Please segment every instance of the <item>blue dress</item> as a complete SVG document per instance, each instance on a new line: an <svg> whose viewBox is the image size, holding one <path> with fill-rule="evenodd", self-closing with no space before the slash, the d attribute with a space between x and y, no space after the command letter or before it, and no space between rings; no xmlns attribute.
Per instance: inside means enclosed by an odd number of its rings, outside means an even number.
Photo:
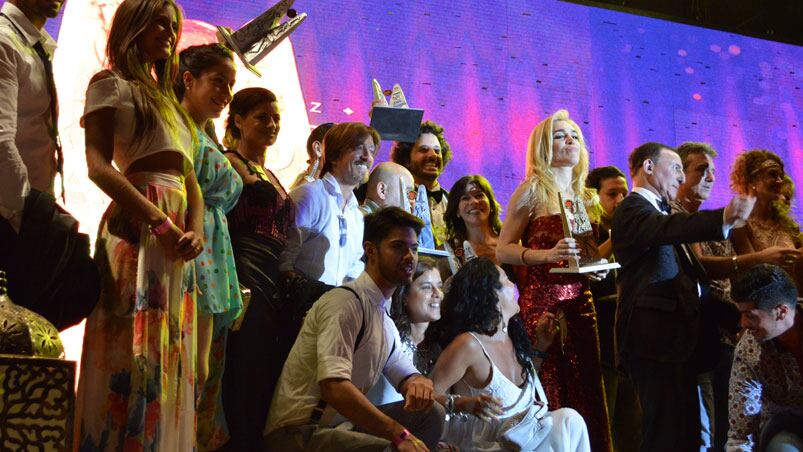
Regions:
<svg viewBox="0 0 803 452"><path fill-rule="evenodd" d="M242 179L216 145L204 132L198 129L199 145L194 161L195 171L203 196L205 206L204 219L204 234L205 248L195 261L199 291L197 304L201 311L208 314L216 314L227 313L232 320L238 316L242 307L242 302L226 215L236 204L242 191L243 185Z"/></svg>
<svg viewBox="0 0 803 452"><path fill-rule="evenodd" d="M240 314L243 307L229 229L226 215L237 203L243 188L241 177L211 139L198 129L199 145L194 160L195 172L203 195L205 207L204 218L204 232L205 246L203 252L194 260L199 291L197 295L198 310L213 316L213 332L209 363L209 374L203 387L199 392L197 412L197 450L215 450L228 441L229 433L222 402L222 381L226 358L225 354L229 327Z"/></svg>

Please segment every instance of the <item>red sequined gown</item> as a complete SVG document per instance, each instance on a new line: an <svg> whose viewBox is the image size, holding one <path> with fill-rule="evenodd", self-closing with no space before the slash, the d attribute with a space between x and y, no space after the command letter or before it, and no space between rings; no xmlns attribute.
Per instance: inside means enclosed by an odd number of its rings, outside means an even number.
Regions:
<svg viewBox="0 0 803 452"><path fill-rule="evenodd" d="M586 276L549 274L549 269L558 264L546 264L518 268L519 303L522 318L535 344L535 325L541 314L546 311L555 313L558 308L565 313L567 333L562 345L558 333L538 374L547 394L550 410L567 407L577 410L587 423L592 451L611 451L610 432L602 382L596 315ZM533 249L551 249L563 236L561 218L558 214L535 218L530 221L522 239L523 245Z"/></svg>

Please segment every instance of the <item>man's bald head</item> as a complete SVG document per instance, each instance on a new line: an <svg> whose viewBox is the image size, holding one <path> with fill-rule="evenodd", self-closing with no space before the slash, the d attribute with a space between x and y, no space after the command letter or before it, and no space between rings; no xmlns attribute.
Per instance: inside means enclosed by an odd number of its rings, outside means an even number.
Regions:
<svg viewBox="0 0 803 452"><path fill-rule="evenodd" d="M367 189L366 198L371 200L381 207L402 207L402 196L407 196L402 191L400 184L400 177L407 190L414 188L413 177L409 170L398 164L391 162L382 162L375 166L371 172L369 177Z"/></svg>

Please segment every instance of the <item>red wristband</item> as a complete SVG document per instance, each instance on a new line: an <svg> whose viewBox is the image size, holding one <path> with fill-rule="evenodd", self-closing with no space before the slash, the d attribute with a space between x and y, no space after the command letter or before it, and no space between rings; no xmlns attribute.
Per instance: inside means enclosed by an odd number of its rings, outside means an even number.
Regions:
<svg viewBox="0 0 803 452"><path fill-rule="evenodd" d="M400 444L406 440L411 434L408 429L404 429L399 435L392 440L392 443L394 447L398 448Z"/></svg>
<svg viewBox="0 0 803 452"><path fill-rule="evenodd" d="M154 235L159 236L163 234L169 230L173 224L171 220L168 215L165 220L165 221L158 225L159 226L151 227L149 228Z"/></svg>

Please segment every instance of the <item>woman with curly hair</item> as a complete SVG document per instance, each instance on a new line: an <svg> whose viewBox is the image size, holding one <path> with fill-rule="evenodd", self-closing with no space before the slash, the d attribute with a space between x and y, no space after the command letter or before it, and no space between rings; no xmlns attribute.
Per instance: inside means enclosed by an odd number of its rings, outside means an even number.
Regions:
<svg viewBox="0 0 803 452"><path fill-rule="evenodd" d="M447 243L451 248L462 266L466 260L466 251L465 242L468 242L475 255L486 257L497 263L496 250L497 241L502 224L499 218L501 207L495 199L494 194L489 182L481 175L469 175L461 178L453 185L449 193L444 219L446 226Z"/></svg>
<svg viewBox="0 0 803 452"><path fill-rule="evenodd" d="M527 152L527 177L514 192L509 202L505 222L501 230L497 246L497 256L500 262L518 266L517 281L520 293L521 314L531 338L535 340L535 329L540 317L548 312L554 313L562 323L561 340L548 350L541 372L550 402L557 407L575 408L587 422L592 446L595 451L611 451L611 442L605 397L603 391L596 314L589 290L589 279L601 279L605 274L552 274L550 268L561 266L569 259L579 259L581 252L584 259L598 259L599 255L591 224L600 220L592 217L598 198L594 190L585 187L589 158L582 132L565 110L560 110L539 123L530 136ZM563 238L560 198L569 221L573 238Z"/></svg>
<svg viewBox="0 0 803 452"><path fill-rule="evenodd" d="M783 162L777 154L767 150L750 150L739 155L733 165L730 177L731 187L736 193L756 196L756 202L745 227L733 230L731 240L738 255L746 254L776 246L792 249L798 249L802 246L799 226L782 210L773 208L773 204L782 203L785 174ZM789 253L781 265L792 277L799 289L803 289L803 265L798 253Z"/></svg>
<svg viewBox="0 0 803 452"><path fill-rule="evenodd" d="M532 360L533 346L518 312L516 287L507 277L504 271L487 258L481 257L467 262L453 278L444 303L442 323L444 328L443 345L448 344L435 365L432 376L436 393L450 395L438 396L450 415L444 440L466 450L589 451L588 433L582 417L573 409L563 408L548 412L548 403ZM554 316L548 313L540 317L535 330L535 349L544 352L552 342L558 327Z"/></svg>
<svg viewBox="0 0 803 452"><path fill-rule="evenodd" d="M178 65L176 50L183 16L173 0L124 0L112 20L107 49L109 68L93 76L87 89L85 112L81 122L85 128L88 175L112 200L101 221L95 256L103 279L100 301L87 319L76 408L76 446L81 450L141 450L186 451L195 449L195 356L196 322L193 260L203 249L203 200L193 168L194 123L183 110L172 91Z"/></svg>

